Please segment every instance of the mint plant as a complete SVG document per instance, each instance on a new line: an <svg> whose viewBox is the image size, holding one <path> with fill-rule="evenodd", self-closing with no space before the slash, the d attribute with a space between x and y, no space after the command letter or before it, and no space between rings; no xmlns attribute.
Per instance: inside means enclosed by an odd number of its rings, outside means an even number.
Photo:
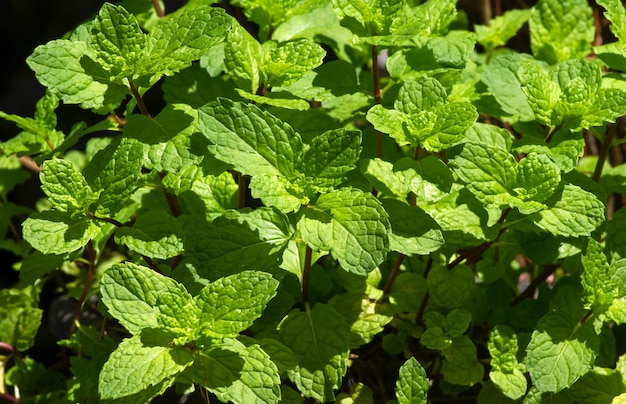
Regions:
<svg viewBox="0 0 626 404"><path fill-rule="evenodd" d="M502 9L501 1L484 2L482 21L454 0L403 1L345 0L263 2L258 0L192 1L168 11L160 1L127 1L103 4L98 14L60 38L36 47L26 61L45 90L32 118L0 111L0 117L20 127L19 135L0 143L0 247L15 254L19 281L0 291L0 397L11 402L145 403L181 399L197 402L252 403L355 402L424 403L457 399L481 403L622 403L626 396L626 250L624 242L626 175L622 148L626 110L626 8L616 0L537 1L532 7ZM52 367L36 356L41 333L54 315L72 319L55 342L60 349ZM76 104L97 117L93 126L78 121L67 134L56 127L59 104ZM15 204L12 191L36 174L44 197L34 207ZM74 304L68 313L47 304L44 289ZM162 107L145 101L146 93L162 96ZM604 23L613 35L601 35Z"/></svg>

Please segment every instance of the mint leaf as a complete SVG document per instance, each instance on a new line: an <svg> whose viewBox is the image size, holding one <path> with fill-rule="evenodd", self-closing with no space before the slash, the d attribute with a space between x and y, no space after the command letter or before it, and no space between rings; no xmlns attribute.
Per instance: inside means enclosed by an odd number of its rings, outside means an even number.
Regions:
<svg viewBox="0 0 626 404"><path fill-rule="evenodd" d="M245 271L240 273L219 279L211 283L201 290L195 301L200 310L199 323L201 327L197 332L207 335L220 337L235 336L249 327L261 314L267 304L275 295L279 283L268 274L257 271Z"/></svg>
<svg viewBox="0 0 626 404"><path fill-rule="evenodd" d="M482 380L484 373L484 368L478 361L476 347L472 341L467 336L452 337L450 346L443 350L444 359L441 370L445 380L449 383L464 386L471 386Z"/></svg>
<svg viewBox="0 0 626 404"><path fill-rule="evenodd" d="M410 404L427 403L427 393L429 389L429 382L425 370L417 360L413 357L409 359L400 367L399 376L396 382L396 395L399 404Z"/></svg>
<svg viewBox="0 0 626 404"><path fill-rule="evenodd" d="M227 71L231 75L238 88L245 90L254 94L258 89L261 83L262 76L263 50L261 46L243 27L238 24L234 24L228 35L224 50L224 63Z"/></svg>
<svg viewBox="0 0 626 404"><path fill-rule="evenodd" d="M500 391L507 397L514 400L521 398L527 392L527 381L524 375L524 366L519 364L517 360L518 346L518 338L514 330L507 326L497 325L491 332L488 345L489 352L492 358L491 363L490 378Z"/></svg>
<svg viewBox="0 0 626 404"><path fill-rule="evenodd" d="M199 352L195 364L185 372L190 374L194 382L205 387L215 394L221 402L248 403L278 403L280 399L280 379L277 368L267 353L258 345L246 346L237 340L225 339L223 344L213 345L210 349Z"/></svg>
<svg viewBox="0 0 626 404"><path fill-rule="evenodd" d="M196 216L183 217L185 255L189 256L200 274L209 279L214 279L246 269L253 268L260 270L273 268L277 266L284 250L292 236L293 231L290 227L287 218L275 209L267 208L260 208L249 212L227 211L209 223L205 223ZM203 223L202 227L197 225Z"/></svg>
<svg viewBox="0 0 626 404"><path fill-rule="evenodd" d="M265 42L263 46L265 53L264 58L264 62L261 66L265 80L263 84L269 87L273 87L286 86L294 83L305 74L321 64L326 53L320 45L308 40L297 40L280 44L272 42Z"/></svg>
<svg viewBox="0 0 626 404"><path fill-rule="evenodd" d="M121 264L116 264L105 272L100 283L100 292L102 296L102 300L110 312L129 332L136 334L143 328L158 328L159 324L157 317L159 312L154 306L157 306L160 290L175 290L180 287L178 283L172 279L159 274L147 268L128 262Z"/></svg>
<svg viewBox="0 0 626 404"><path fill-rule="evenodd" d="M304 147L299 135L286 123L252 105L238 103L225 99L210 103L199 109L199 130L213 143L209 147L210 152L221 160L230 164L237 170L244 174L253 175L265 174L274 175L281 175L291 180L296 178L296 169L304 151Z"/></svg>
<svg viewBox="0 0 626 404"><path fill-rule="evenodd" d="M409 186L410 182L413 178L413 173L408 170L401 171L395 169L392 163L376 158L374 159L364 159L360 160L360 168L362 173L378 192L387 197L398 197L404 200L411 189Z"/></svg>
<svg viewBox="0 0 626 404"><path fill-rule="evenodd" d="M354 168L361 152L361 133L358 131L346 131L343 129L335 129L323 133L313 138L309 145L310 148L306 151L299 170L307 177L307 182L311 184L317 192L326 192L343 182L346 173Z"/></svg>
<svg viewBox="0 0 626 404"><path fill-rule="evenodd" d="M590 370L598 351L598 337L594 331L591 322L580 324L567 313L560 311L552 311L543 316L532 335L530 342L527 347L526 365L534 385L542 392L557 392L571 386L582 376Z"/></svg>
<svg viewBox="0 0 626 404"><path fill-rule="evenodd" d="M162 285L166 288L159 289L156 304L154 307L157 322L161 330L175 334L176 336L173 340L169 342L169 346L181 346L192 340L199 323L199 309L194 303L191 296L187 291L183 285L175 281L170 283L169 279Z"/></svg>
<svg viewBox="0 0 626 404"><path fill-rule="evenodd" d="M291 349L299 360L299 364L295 369L288 372L289 378L306 397L310 397L322 401L334 400L333 390L339 387L347 369L347 362L349 351L350 331L345 319L330 306L319 303L310 310L303 312L296 310L291 311L279 325L279 331L278 340Z"/></svg>
<svg viewBox="0 0 626 404"><path fill-rule="evenodd" d="M461 140L465 132L475 121L477 117L476 109L470 103L460 102L449 102L446 91L442 84L435 79L428 76L424 76L418 79L406 81L401 88L394 104L394 110L387 110L379 105L374 106L368 113L367 118L376 129L387 133L401 145L410 144L414 146L419 145L430 151L439 151L452 146Z"/></svg>
<svg viewBox="0 0 626 404"><path fill-rule="evenodd" d="M91 38L92 47L97 53L98 61L103 68L110 72L112 81L130 76L141 62L146 44L146 38L134 16L121 6L105 3L100 10L93 23Z"/></svg>
<svg viewBox="0 0 626 404"><path fill-rule="evenodd" d="M225 13L223 9L211 7L206 4L191 8L184 8L180 11L167 16L160 21L148 35L144 58L138 68L137 75L171 75L189 66L193 60L198 60L209 49L224 39L231 26L231 18Z"/></svg>
<svg viewBox="0 0 626 404"><path fill-rule="evenodd" d="M546 201L555 191L561 181L561 171L557 164L552 161L547 155L531 152L517 164L517 172L516 187L514 190L521 199L526 200L532 200L542 202Z"/></svg>
<svg viewBox="0 0 626 404"><path fill-rule="evenodd" d="M9 289L4 289L0 291L0 341L10 345L21 351L25 351L34 345L36 335L39 329L41 323L43 311L37 307L37 302L31 297L32 288L28 287L23 290L13 288Z"/></svg>
<svg viewBox="0 0 626 404"><path fill-rule="evenodd" d="M457 265L454 269L449 269L444 266L435 265L428 275L427 284L432 301L441 306L448 308L459 308L463 306L470 295L474 286L474 275L472 271L468 266L462 265Z"/></svg>
<svg viewBox="0 0 626 404"><path fill-rule="evenodd" d="M340 21L354 33L359 36L373 36L389 33L389 28L396 14L401 9L403 2L399 0L384 1L378 0L333 0L333 8Z"/></svg>
<svg viewBox="0 0 626 404"><path fill-rule="evenodd" d="M389 228L388 216L380 202L369 193L353 189L345 188L321 195L314 206L303 208L298 223L298 228L304 241L314 249L320 251L329 250L334 258L338 260L341 266L347 271L363 275L368 273L384 260L389 244L387 233Z"/></svg>
<svg viewBox="0 0 626 404"><path fill-rule="evenodd" d="M581 261L585 270L583 272L581 276L581 282L585 291L586 307L600 309L612 303L613 299L617 297L618 290L612 282L611 272L612 272L602 247L596 240L589 239L585 253L581 256Z"/></svg>
<svg viewBox="0 0 626 404"><path fill-rule="evenodd" d="M163 393L174 381L174 377L193 363L193 357L190 352L184 349L161 346L144 346L139 335L135 335L131 338L122 341L118 347L111 355L103 367L99 377L98 392L102 399L117 399L133 395L147 389L156 387L159 393Z"/></svg>
<svg viewBox="0 0 626 404"><path fill-rule="evenodd" d="M544 60L551 64L555 64L564 60L582 58L588 54L594 38L594 27L592 9L585 0L568 0L557 3L546 0L540 0L534 7L529 22L531 37L531 48L536 58Z"/></svg>
<svg viewBox="0 0 626 404"><path fill-rule="evenodd" d="M618 397L623 396L626 398L626 394L624 394L625 386L621 375L618 370L599 367L594 367L592 371L588 372L568 390L572 399L580 402L599 403L603 402L612 403L620 403Z"/></svg>
<svg viewBox="0 0 626 404"><path fill-rule="evenodd" d="M530 217L538 227L549 232L554 235L562 235L568 237L572 237L589 236L605 219L605 208L603 203L593 194L573 184L565 184L563 187L558 189L552 197L545 201L549 208L533 214Z"/></svg>
<svg viewBox="0 0 626 404"><path fill-rule="evenodd" d="M53 211L43 211L43 212L31 214L22 224L24 239L36 249L45 254L62 254L75 251L83 247L100 233L100 227L91 219L83 216L75 218L68 213Z"/></svg>
<svg viewBox="0 0 626 404"><path fill-rule="evenodd" d="M309 199L303 191L299 187L297 188L286 178L282 176L261 174L253 177L250 182L249 186L253 197L261 199L265 205L274 207L284 213L297 211L301 205L308 203Z"/></svg>
<svg viewBox="0 0 626 404"><path fill-rule="evenodd" d="M117 243L127 246L130 250L149 257L159 259L166 259L174 257L183 252L182 232L182 227L178 221L172 216L155 211L149 211L139 215L132 227L124 227L120 228L116 231L115 238Z"/></svg>
<svg viewBox="0 0 626 404"><path fill-rule="evenodd" d="M104 149L97 153L83 171L85 177L92 190L100 193L95 214L99 217L111 217L121 209L140 184L141 178L143 147L138 141L128 138L118 138Z"/></svg>
<svg viewBox="0 0 626 404"><path fill-rule="evenodd" d="M43 45L38 46L26 60L28 65L35 73L39 82L61 98L67 104L79 104L82 108L95 110L100 113L105 113L117 108L128 94L127 88L123 85L111 82L105 77L106 73L94 61L96 56L87 43L80 41L72 41L61 39L51 41Z"/></svg>
<svg viewBox="0 0 626 404"><path fill-rule="evenodd" d="M392 231L389 235L389 240L390 250L399 252L408 256L417 255L426 255L439 249L445 243L441 229L435 220L418 207L410 206L402 202L396 200L384 199L383 204L386 211L389 212L389 220L391 225Z"/></svg>
<svg viewBox="0 0 626 404"><path fill-rule="evenodd" d="M327 303L330 305L347 320L350 325L351 336L350 343L350 348L357 348L372 341L375 335L381 332L384 326L388 324L393 319L391 307L384 303L377 303L372 301L361 293L355 292L336 295Z"/></svg>
<svg viewBox="0 0 626 404"><path fill-rule="evenodd" d="M71 213L85 211L94 198L89 186L83 176L74 167L72 163L66 160L48 160L43 165L40 175L40 180L42 184L42 189L52 204L54 208L62 212L69 212Z"/></svg>
<svg viewBox="0 0 626 404"><path fill-rule="evenodd" d="M531 9L514 9L507 11L500 16L495 17L489 21L489 25L475 25L476 39L479 43L485 47L488 54L494 49L499 46L505 45L508 40L514 36L530 17L531 13Z"/></svg>
<svg viewBox="0 0 626 404"><path fill-rule="evenodd" d="M597 4L605 8L604 16L612 23L609 26L611 31L621 43L626 42L626 11L621 2L613 0L598 0Z"/></svg>
<svg viewBox="0 0 626 404"><path fill-rule="evenodd" d="M553 117L553 112L561 95L561 91L558 84L551 79L549 72L530 58L519 58L519 65L517 73L524 92L537 121L545 125L554 125L560 123L559 117Z"/></svg>
<svg viewBox="0 0 626 404"><path fill-rule="evenodd" d="M510 195L508 190L512 188L516 180L516 161L511 154L498 148L471 143L464 143L451 161L453 169L462 181L466 183L467 188L480 200L490 206L498 207L509 204Z"/></svg>

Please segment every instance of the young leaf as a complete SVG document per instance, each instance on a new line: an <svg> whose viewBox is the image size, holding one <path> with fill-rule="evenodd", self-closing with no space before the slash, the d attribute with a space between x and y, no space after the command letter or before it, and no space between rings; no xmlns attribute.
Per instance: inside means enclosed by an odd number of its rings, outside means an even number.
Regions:
<svg viewBox="0 0 626 404"><path fill-rule="evenodd" d="M474 276L472 271L468 266L462 265L457 265L454 269L449 269L444 266L437 265L433 267L428 276L427 282L431 299L437 304L447 308L459 308L464 306L466 300L470 295L474 286Z"/></svg>
<svg viewBox="0 0 626 404"><path fill-rule="evenodd" d="M234 24L228 35L224 50L224 63L228 72L233 78L238 87L254 94L258 90L261 83L262 75L263 50L261 46L243 27L238 24Z"/></svg>
<svg viewBox="0 0 626 404"><path fill-rule="evenodd" d="M441 371L445 380L449 383L464 386L471 386L479 382L484 377L484 369L477 359L476 345L467 337L463 336L452 337L450 346L441 351L445 358L442 364Z"/></svg>
<svg viewBox="0 0 626 404"><path fill-rule="evenodd" d="M92 220L86 217L73 218L69 213L53 211L44 211L32 214L22 223L24 239L36 249L45 254L63 254L75 251L83 247L100 233L100 227Z"/></svg>
<svg viewBox="0 0 626 404"><path fill-rule="evenodd" d="M42 320L42 310L37 307L37 302L31 298L32 288L28 287L23 290L13 288L9 289L2 289L0 292L0 340L20 351L25 351L34 345L36 335Z"/></svg>
<svg viewBox="0 0 626 404"><path fill-rule="evenodd" d="M90 188L83 176L75 169L72 163L66 160L47 160L43 165L40 175L40 180L42 184L42 189L49 199L55 209L64 212L74 213L75 212L81 213L85 211L94 198Z"/></svg>
<svg viewBox="0 0 626 404"><path fill-rule="evenodd" d="M429 389L429 382L425 371L421 364L413 357L411 357L400 367L399 376L396 382L396 396L399 404L427 404L427 393Z"/></svg>
<svg viewBox="0 0 626 404"><path fill-rule="evenodd" d="M160 393L164 392L166 388L173 384L175 376L193 363L193 356L188 350L174 347L158 346L145 346L138 334L131 338L124 340L111 355L103 367L99 377L98 390L101 399L115 399L127 397L147 389L157 387Z"/></svg>
<svg viewBox="0 0 626 404"><path fill-rule="evenodd" d="M489 352L492 358L491 363L490 378L500 391L507 397L516 400L522 397L527 392L527 383L526 378L523 373L523 365L521 370L516 357L518 350L518 338L514 330L507 326L497 325L491 332L488 345Z"/></svg>
<svg viewBox="0 0 626 404"><path fill-rule="evenodd" d="M261 314L267 304L275 295L279 283L267 273L256 271L246 271L219 279L206 286L194 300L200 311L199 323L201 327L197 332L207 335L221 337L234 337L249 327Z"/></svg>
<svg viewBox="0 0 626 404"><path fill-rule="evenodd" d="M91 36L91 43L93 48L97 53L97 59L101 66L111 74L111 81L118 80L132 75L141 62L146 45L146 38L134 16L121 6L105 3L100 10L94 21Z"/></svg>
<svg viewBox="0 0 626 404"><path fill-rule="evenodd" d="M587 247L581 258L584 270L581 276L581 282L584 288L587 307L592 308L596 311L601 310L612 303L613 299L617 297L618 289L612 282L611 272L612 272L602 247L596 240L589 239Z"/></svg>
<svg viewBox="0 0 626 404"><path fill-rule="evenodd" d="M517 73L524 92L537 121L545 125L557 125L563 117L553 117L553 112L561 95L561 91L558 84L551 79L549 72L545 70L535 61L530 58L519 58L519 65Z"/></svg>
<svg viewBox="0 0 626 404"><path fill-rule="evenodd" d="M98 153L82 171L93 192L100 192L95 213L97 217L111 217L121 209L140 184L142 176L141 170L142 166L143 147L137 140L128 138L118 138Z"/></svg>
<svg viewBox="0 0 626 404"><path fill-rule="evenodd" d="M514 36L530 17L531 13L531 9L514 9L505 12L500 16L495 17L489 21L489 25L475 25L474 27L478 42L485 47L488 54L494 49L499 46L505 45L508 40Z"/></svg>
<svg viewBox="0 0 626 404"><path fill-rule="evenodd" d="M536 58L544 60L551 64L555 64L564 60L582 58L589 53L591 44L594 39L594 26L592 10L586 0L566 0L556 3L549 0L540 0L534 7L529 22L531 37L531 48Z"/></svg>
<svg viewBox="0 0 626 404"><path fill-rule="evenodd" d="M214 345L210 349L199 352L194 364L186 373L190 374L194 382L205 387L215 394L221 402L233 402L237 404L243 404L252 403L256 404L271 403L278 403L280 399L280 378L277 367L272 361L269 355L258 345L246 346L235 339L225 339L223 343Z"/></svg>
<svg viewBox="0 0 626 404"><path fill-rule="evenodd" d="M262 45L265 51L264 62L261 66L265 80L264 86L271 87L280 87L292 84L302 77L306 73L321 65L324 57L327 54L321 46L311 41L305 40L298 40L276 45L274 42L267 42Z"/></svg>
<svg viewBox="0 0 626 404"><path fill-rule="evenodd" d="M356 189L345 188L321 195L314 206L304 208L298 222L298 227L304 241L314 249L318 251L330 250L333 257L339 260L341 267L350 272L365 275L383 261L388 250L389 243L387 234L389 229L388 215L384 210L380 202L370 194Z"/></svg>
<svg viewBox="0 0 626 404"><path fill-rule="evenodd" d="M193 60L198 60L210 48L224 39L231 26L232 19L222 9L205 5L184 9L180 12L169 15L162 19L148 35L144 58L138 68L137 75L156 76L173 74L189 66Z"/></svg>
<svg viewBox="0 0 626 404"><path fill-rule="evenodd" d="M527 347L527 354L526 365L534 385L542 392L557 392L571 386L582 376L590 370L597 354L599 341L598 337L593 329L591 322L580 324L567 313L560 311L552 311L543 316L532 335L530 342Z"/></svg>
<svg viewBox="0 0 626 404"><path fill-rule="evenodd" d="M291 349L299 360L298 366L293 370L288 372L289 378L306 397L310 397L322 401L334 400L333 390L339 387L347 369L347 362L349 351L350 331L345 319L330 306L319 303L311 310L301 311L297 310L291 311L279 326L278 340Z"/></svg>

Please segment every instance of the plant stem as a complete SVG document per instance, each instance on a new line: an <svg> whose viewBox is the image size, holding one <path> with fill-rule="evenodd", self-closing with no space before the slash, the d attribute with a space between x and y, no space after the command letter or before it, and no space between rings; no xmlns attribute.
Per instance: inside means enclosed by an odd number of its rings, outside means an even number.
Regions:
<svg viewBox="0 0 626 404"><path fill-rule="evenodd" d="M598 155L598 159L595 167L594 172L592 177L595 182L599 182L605 162L608 156L609 151L611 147L612 140L615 134L617 128L617 124L611 124L607 129L602 142Z"/></svg>
<svg viewBox="0 0 626 404"><path fill-rule="evenodd" d="M583 317L579 322L580 325L584 324L584 323L590 319L593 314L593 310L589 310Z"/></svg>
<svg viewBox="0 0 626 404"><path fill-rule="evenodd" d="M380 77L379 67L378 60L378 51L376 46L371 46L372 68L373 77L374 95L374 104L377 105L381 104ZM383 150L384 136L382 132L376 130L376 157L382 159L383 157Z"/></svg>
<svg viewBox="0 0 626 404"><path fill-rule="evenodd" d="M0 341L0 349L7 351L11 353L14 353L15 351L14 347L7 343L3 342Z"/></svg>
<svg viewBox="0 0 626 404"><path fill-rule="evenodd" d="M516 297L513 300L509 306L513 307L518 304L522 301L528 298L532 297L536 289L551 275L555 272L558 267L555 265L548 265L540 275L534 279L526 289Z"/></svg>
<svg viewBox="0 0 626 404"><path fill-rule="evenodd" d="M131 92L136 101L141 113L146 116L151 117L141 96L139 93L138 87L134 84L134 82L129 79L128 80Z"/></svg>
<svg viewBox="0 0 626 404"><path fill-rule="evenodd" d="M400 254L394 263L394 264L390 273L387 279L387 281L383 289L383 296L386 296L388 294L392 284L399 271L399 269L405 258L405 254Z"/></svg>
<svg viewBox="0 0 626 404"><path fill-rule="evenodd" d="M73 320L74 320L68 334L67 338L70 338L71 334L75 331L77 325L80 321L80 317L85 300L93 282L93 278L95 271L96 254L95 249L93 245L93 241L91 239L87 245L86 251L88 256L88 263L87 274L84 285L75 310Z"/></svg>
<svg viewBox="0 0 626 404"><path fill-rule="evenodd" d="M483 24L488 26L492 18L491 0L483 0L482 5L482 14Z"/></svg>
<svg viewBox="0 0 626 404"><path fill-rule="evenodd" d="M179 203L175 195L170 193L163 187L162 187L168 206L172 216L177 217L181 215L182 213ZM166 173L160 171L159 176L161 180L165 177Z"/></svg>
<svg viewBox="0 0 626 404"><path fill-rule="evenodd" d="M238 177L238 201L237 203L238 209L243 209L246 205L246 199L247 185L245 177L242 173L237 173Z"/></svg>
<svg viewBox="0 0 626 404"><path fill-rule="evenodd" d="M152 3L158 17L160 18L164 17L164 11L160 4L159 0L152 0Z"/></svg>
<svg viewBox="0 0 626 404"><path fill-rule="evenodd" d="M88 216L98 221L101 221L115 225L117 227L124 227L125 225L118 221L112 218L104 218L96 217L93 212L88 212Z"/></svg>
<svg viewBox="0 0 626 404"><path fill-rule="evenodd" d="M303 271L302 278L302 299L305 306L309 304L309 284L312 260L312 249L308 246L306 246L305 253L305 258Z"/></svg>

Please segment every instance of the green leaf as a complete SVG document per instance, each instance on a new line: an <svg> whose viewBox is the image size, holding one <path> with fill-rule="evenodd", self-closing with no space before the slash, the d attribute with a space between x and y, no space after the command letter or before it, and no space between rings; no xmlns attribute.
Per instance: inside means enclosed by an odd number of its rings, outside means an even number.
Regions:
<svg viewBox="0 0 626 404"><path fill-rule="evenodd" d="M626 42L626 10L621 2L614 0L598 0L597 4L605 8L604 16L612 23L609 26L611 31L617 38L619 42Z"/></svg>
<svg viewBox="0 0 626 404"><path fill-rule="evenodd" d="M350 341L350 347L355 349L372 341L375 336L383 331L383 327L389 323L393 319L391 307L384 303L377 303L372 301L361 293L353 292L354 293L339 294L334 296L328 303L331 306L347 320L350 325L351 336Z"/></svg>
<svg viewBox="0 0 626 404"><path fill-rule="evenodd" d="M565 60L585 57L589 53L591 44L594 39L594 26L592 9L585 0L567 0L556 3L549 0L540 0L534 7L529 22L531 37L531 48L536 58L544 60L552 65Z"/></svg>
<svg viewBox="0 0 626 404"><path fill-rule="evenodd" d="M389 197L400 197L403 201L411 190L409 186L412 177L415 175L411 172L395 170L392 163L376 158L374 159L364 159L360 160L360 169L363 174L376 190L384 196Z"/></svg>
<svg viewBox="0 0 626 404"><path fill-rule="evenodd" d="M309 202L309 199L300 187L295 187L285 176L261 174L252 177L249 187L254 198L261 199L266 206L274 207L284 213L294 212L298 210L300 206Z"/></svg>
<svg viewBox="0 0 626 404"><path fill-rule="evenodd" d="M502 118L508 121L519 121L526 122L535 120L535 115L522 88L521 82L518 76L518 72L521 60L525 57L517 53L503 53L497 55L486 68L481 79L487 86L490 95L494 97L499 106L505 114Z"/></svg>
<svg viewBox="0 0 626 404"><path fill-rule="evenodd" d="M130 396L149 388L157 387L161 393L174 382L174 377L193 363L193 356L188 350L179 348L172 348L164 346L145 346L138 334L130 338L122 341L118 347L111 355L103 367L99 377L98 390L101 399L115 399Z"/></svg>
<svg viewBox="0 0 626 404"><path fill-rule="evenodd" d="M474 195L489 206L500 207L509 203L510 199L509 189L516 183L516 161L511 154L498 148L472 143L464 143L451 161L454 171Z"/></svg>
<svg viewBox="0 0 626 404"><path fill-rule="evenodd" d="M333 0L333 8L336 14L344 26L348 27L353 33L359 36L366 36L383 35L389 33L389 29L392 22L397 13L402 9L403 2L399 0Z"/></svg>
<svg viewBox="0 0 626 404"><path fill-rule="evenodd" d="M494 49L499 46L505 45L508 40L514 36L530 17L531 13L531 9L514 9L507 11L501 15L494 18L489 21L489 25L475 25L476 39L480 44L484 46L487 52L490 52Z"/></svg>
<svg viewBox="0 0 626 404"><path fill-rule="evenodd" d="M427 393L429 389L429 381L425 371L421 364L413 357L409 359L400 367L399 376L396 382L396 396L399 404L412 404L427 403Z"/></svg>
<svg viewBox="0 0 626 404"><path fill-rule="evenodd" d="M298 228L305 243L318 251L329 250L334 258L338 260L343 269L358 274L365 275L383 261L388 250L389 242L387 234L390 227L387 214L379 201L370 194L356 189L345 188L321 195L314 206L304 208L298 222Z"/></svg>
<svg viewBox="0 0 626 404"><path fill-rule="evenodd" d="M261 46L243 27L238 24L234 24L228 35L224 50L224 61L227 72L232 76L238 88L245 90L254 94L258 90L262 79L261 74L264 53Z"/></svg>
<svg viewBox="0 0 626 404"><path fill-rule="evenodd" d="M534 385L542 392L557 392L571 386L582 376L590 371L598 351L599 340L590 321L581 325L567 313L559 311L552 311L543 316L532 335L530 342L527 347L526 365Z"/></svg>
<svg viewBox="0 0 626 404"><path fill-rule="evenodd" d="M463 307L467 299L471 294L474 284L474 275L471 269L465 265L458 265L452 269L439 265L435 265L428 275L427 283L432 301L441 306L453 309Z"/></svg>
<svg viewBox="0 0 626 404"><path fill-rule="evenodd" d="M227 15L223 9L203 5L195 7L184 8L179 12L170 14L163 18L148 35L144 58L136 75L142 74L147 76L156 75L171 75L189 66L191 62L197 60L211 48L224 39L231 26L231 17Z"/></svg>
<svg viewBox="0 0 626 404"><path fill-rule="evenodd" d="M288 372L289 378L306 397L310 397L322 401L327 401L335 399L333 391L341 385L341 381L346 372L349 351L350 331L345 319L330 306L318 302L313 309L302 312L298 310L291 311L279 326L278 340L291 349L299 360L299 364L295 369Z"/></svg>
<svg viewBox="0 0 626 404"><path fill-rule="evenodd" d="M614 399L623 394L626 388L620 372L617 370L598 367L594 367L593 370L587 373L570 388L569 391L571 398L577 402L589 404L619 403Z"/></svg>
<svg viewBox="0 0 626 404"><path fill-rule="evenodd" d="M259 270L275 268L278 264L283 252L292 236L293 231L289 226L287 218L275 209L265 208L260 208L249 212L227 211L209 223L205 223L196 216L183 217L185 255L188 255L204 278L214 279L246 269L253 268Z"/></svg>
<svg viewBox="0 0 626 404"><path fill-rule="evenodd" d="M581 258L584 270L581 276L581 280L585 293L585 300L588 308L594 308L594 311L598 311L612 303L613 299L617 297L617 289L612 281L611 272L612 272L602 247L596 240L589 239L585 252Z"/></svg>
<svg viewBox="0 0 626 404"><path fill-rule="evenodd" d="M488 345L489 352L492 358L491 363L490 378L500 391L507 397L514 400L521 398L527 392L527 381L523 373L523 366L519 365L517 360L518 346L518 338L514 330L507 326L497 325L491 332Z"/></svg>
<svg viewBox="0 0 626 404"><path fill-rule="evenodd" d="M100 192L95 213L97 217L112 217L121 209L140 184L142 176L141 170L142 166L143 146L137 140L128 138L118 138L104 149L97 153L83 171L86 180L94 192Z"/></svg>
<svg viewBox="0 0 626 404"><path fill-rule="evenodd" d="M43 311L37 307L37 302L33 300L31 286L23 290L13 288L0 290L0 341L8 344L21 352L25 351L34 345L36 335L39 329L41 323Z"/></svg>
<svg viewBox="0 0 626 404"><path fill-rule="evenodd" d="M60 39L51 41L36 48L26 61L29 66L35 73L39 82L61 98L67 104L79 104L82 108L95 110L100 113L105 113L117 108L128 94L128 89L123 85L110 82L106 77L106 73L93 60L97 57L86 42Z"/></svg>
<svg viewBox="0 0 626 404"><path fill-rule="evenodd" d="M156 319L160 329L166 332L175 334L176 336L173 340L169 342L169 346L181 346L193 340L199 323L199 308L195 305L191 296L182 284L167 278L163 285L165 287L158 290L156 305L154 307L156 314Z"/></svg>
<svg viewBox="0 0 626 404"><path fill-rule="evenodd" d="M92 47L97 53L97 58L100 65L112 75L111 80L117 80L131 75L141 62L146 44L146 38L134 16L121 6L105 3L100 10L93 23L91 38Z"/></svg>
<svg viewBox="0 0 626 404"><path fill-rule="evenodd" d="M542 202L546 201L555 191L561 181L561 171L557 164L552 161L547 155L530 152L517 165L517 172L516 187L514 190L521 199Z"/></svg>
<svg viewBox="0 0 626 404"><path fill-rule="evenodd" d="M326 53L322 47L318 44L308 40L297 40L276 45L274 42L265 42L263 46L265 53L264 58L264 62L261 66L265 80L263 85L267 87L273 87L286 86L294 83L305 74L321 64Z"/></svg>
<svg viewBox="0 0 626 404"><path fill-rule="evenodd" d="M100 233L100 227L92 219L85 217L80 217L74 218L69 214L64 212L50 211L43 211L43 212L31 214L22 224L24 239L36 249L45 254L62 254L75 251L83 247Z"/></svg>
<svg viewBox="0 0 626 404"><path fill-rule="evenodd" d="M565 184L563 187L558 189L552 197L544 202L549 208L533 214L530 217L538 227L549 232L554 235L560 235L568 237L574 237L589 236L605 219L605 206L595 195L573 184Z"/></svg>
<svg viewBox="0 0 626 404"><path fill-rule="evenodd" d="M90 188L83 176L74 167L72 163L66 160L55 159L46 161L43 165L40 175L40 180L42 184L42 189L48 197L54 208L60 211L73 213L84 211L94 199Z"/></svg>
<svg viewBox="0 0 626 404"><path fill-rule="evenodd" d="M115 234L115 239L118 244L124 245L132 251L151 258L162 259L167 259L179 255L183 252L182 227L178 221L173 217L162 212L154 211L149 211L139 215L132 227L123 227L118 229Z"/></svg>
<svg viewBox="0 0 626 404"><path fill-rule="evenodd" d="M208 350L199 352L194 365L188 370L194 382L205 387L216 395L220 401L225 402L262 404L267 403L278 403L280 399L280 379L277 367L271 360L270 356L258 345L246 346L237 340L226 339L223 344L215 345Z"/></svg>
<svg viewBox="0 0 626 404"><path fill-rule="evenodd" d="M346 173L354 168L361 152L361 131L346 131L343 129L336 129L327 131L313 138L309 144L309 148L305 154L299 169L306 177L308 182L319 192L327 192L344 181Z"/></svg>
<svg viewBox="0 0 626 404"><path fill-rule="evenodd" d="M395 200L383 199L383 206L388 213L392 231L389 235L390 250L399 252L408 256L417 255L426 255L439 249L445 243L441 229L435 220L418 207L410 206L405 203Z"/></svg>
<svg viewBox="0 0 626 404"><path fill-rule="evenodd" d="M199 323L202 327L197 332L207 335L221 337L235 336L251 326L253 321L259 317L267 304L275 295L279 282L272 278L270 274L257 271L243 271L243 272L219 279L211 283L201 290L200 294L194 299L200 311Z"/></svg>
<svg viewBox="0 0 626 404"><path fill-rule="evenodd" d="M199 109L199 129L209 140L212 144L209 148L210 152L221 160L230 164L237 170L248 175L268 174L273 175L281 175L291 180L296 178L296 168L300 163L304 151L304 146L299 135L286 123L252 105L234 102L226 99L220 99L216 102L210 103Z"/></svg>
<svg viewBox="0 0 626 404"><path fill-rule="evenodd" d="M478 361L476 347L472 341L467 336L458 336L452 338L452 344L441 352L445 358L442 364L441 372L448 383L464 386L471 386L481 381L484 375L484 368Z"/></svg>
<svg viewBox="0 0 626 404"><path fill-rule="evenodd" d="M179 290L181 286L174 280L159 274L147 268L128 262L117 264L107 270L100 281L100 291L103 303L107 306L109 311L129 332L136 334L143 328L158 328L159 324L158 318L159 312L157 305L160 291Z"/></svg>
<svg viewBox="0 0 626 404"><path fill-rule="evenodd" d="M534 114L536 120L540 123L546 125L554 125L560 123L559 119L553 116L553 112L561 95L561 91L558 84L551 79L549 72L544 69L531 58L524 57L519 59L519 65L517 74L522 85L522 89Z"/></svg>

